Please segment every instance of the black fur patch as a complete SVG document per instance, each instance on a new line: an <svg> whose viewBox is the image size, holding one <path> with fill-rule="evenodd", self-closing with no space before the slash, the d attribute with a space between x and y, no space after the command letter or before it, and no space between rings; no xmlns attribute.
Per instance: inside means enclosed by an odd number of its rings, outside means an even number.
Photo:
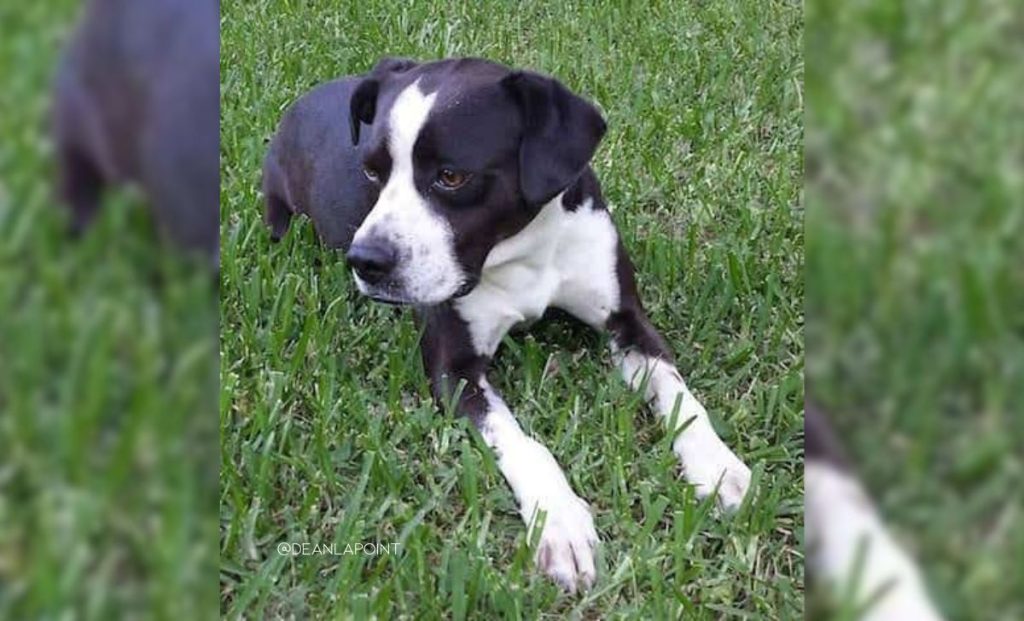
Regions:
<svg viewBox="0 0 1024 621"><path fill-rule="evenodd" d="M805 406L805 457L809 460L817 460L827 463L844 471L850 471L850 463L843 448L826 417L819 408L808 400Z"/></svg>
<svg viewBox="0 0 1024 621"><path fill-rule="evenodd" d="M382 164L388 151L389 114L399 94L415 82L423 93L436 95L432 108L413 148L414 183L417 191L448 224L454 236L454 253L468 279L460 294L465 294L475 286L488 253L498 243L520 232L551 198L569 188L576 198L600 192L588 163L604 132L604 122L595 108L550 77L516 71L483 59L463 58L410 66L401 71L374 72L364 82L373 82L373 86L359 86L351 107L353 128L363 123L359 143L365 164L381 174L382 186L386 184L388 167ZM468 174L469 180L461 187L450 191L435 184L442 169Z"/></svg>

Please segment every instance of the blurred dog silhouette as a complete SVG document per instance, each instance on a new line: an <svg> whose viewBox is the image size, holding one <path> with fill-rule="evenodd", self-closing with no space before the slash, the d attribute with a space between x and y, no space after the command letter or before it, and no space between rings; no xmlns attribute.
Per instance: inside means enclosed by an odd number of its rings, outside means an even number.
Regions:
<svg viewBox="0 0 1024 621"><path fill-rule="evenodd" d="M71 210L73 231L80 234L96 216L104 186L132 183L140 187L154 211L160 226L178 245L208 255L216 265L218 252L219 200L219 0L93 0L85 4L82 18L62 57L55 81L54 128L60 180L60 194Z"/></svg>
<svg viewBox="0 0 1024 621"><path fill-rule="evenodd" d="M805 409L805 514L808 569L813 578L842 590L852 586L850 593L855 604L867 608L858 618L864 621L937 621L941 619L928 596L916 564L890 534L870 499L853 472L850 460L834 433L825 415L815 405L808 403Z"/></svg>

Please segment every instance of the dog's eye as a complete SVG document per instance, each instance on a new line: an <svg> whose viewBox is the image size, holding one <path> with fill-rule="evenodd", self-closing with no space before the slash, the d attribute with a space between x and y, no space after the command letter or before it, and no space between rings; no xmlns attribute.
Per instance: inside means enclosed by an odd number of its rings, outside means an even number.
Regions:
<svg viewBox="0 0 1024 621"><path fill-rule="evenodd" d="M369 166L363 165L363 172L367 179L376 184L380 182L380 176L378 172Z"/></svg>
<svg viewBox="0 0 1024 621"><path fill-rule="evenodd" d="M466 184L471 177L470 173L461 172L448 169L442 169L438 175L435 185L446 190L454 190L459 188Z"/></svg>

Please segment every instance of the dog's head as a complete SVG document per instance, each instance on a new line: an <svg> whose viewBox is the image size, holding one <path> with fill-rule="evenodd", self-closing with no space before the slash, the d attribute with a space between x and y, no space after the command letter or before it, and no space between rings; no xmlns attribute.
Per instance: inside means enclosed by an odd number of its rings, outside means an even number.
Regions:
<svg viewBox="0 0 1024 621"><path fill-rule="evenodd" d="M457 59L417 65L391 60L382 61L358 86L351 100L352 141L364 150L364 173L378 189L374 207L356 232L347 256L361 292L375 299L392 303L435 304L470 292L479 280L485 257L498 242L522 230L546 203L570 186L586 168L606 128L596 108L550 77L518 71L480 59Z"/></svg>

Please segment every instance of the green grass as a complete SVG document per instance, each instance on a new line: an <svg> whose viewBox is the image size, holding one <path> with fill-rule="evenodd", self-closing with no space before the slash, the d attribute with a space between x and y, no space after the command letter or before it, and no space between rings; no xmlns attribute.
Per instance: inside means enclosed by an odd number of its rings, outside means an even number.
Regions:
<svg viewBox="0 0 1024 621"><path fill-rule="evenodd" d="M111 192L96 226L77 242L68 237L68 216L54 198L55 176L46 119L50 104L50 85L57 54L78 10L76 1L3 4L0 8L0 407L0 619L202 618L215 610L216 492L216 354L217 306L209 272L163 247L148 211L135 193Z"/></svg>
<svg viewBox="0 0 1024 621"><path fill-rule="evenodd" d="M1021 146L1024 142L1024 105L1018 93L1024 79L1021 13L1012 2L954 2L808 5L808 144L807 193L808 382L816 399L823 402L858 461L859 468L897 534L921 561L930 589L950 619L1024 619L1024 530L1020 528L1024 503L1021 450L1024 439L1024 190Z"/></svg>
<svg viewBox="0 0 1024 621"><path fill-rule="evenodd" d="M474 617L801 618L803 613L802 502L802 108L801 7L793 2L623 3L241 2L222 2L221 611L227 618L300 617L456 618ZM383 54L423 59L472 54L552 73L599 104L611 126L594 164L640 274L642 292L654 321L672 344L691 387L707 406L727 442L761 474L760 495L734 519L716 519L683 482L659 425L615 375L603 339L569 322L548 322L506 340L492 374L525 429L545 443L564 467L574 489L591 503L601 540L598 583L587 596L567 597L532 569L526 537L511 496L489 452L467 425L435 410L422 375L410 314L358 298L338 257L317 248L310 224L300 220L281 244L271 245L260 221L259 170L267 143L285 106L312 86L340 75L365 71ZM399 555L280 557L278 542L351 543L399 541Z"/></svg>

